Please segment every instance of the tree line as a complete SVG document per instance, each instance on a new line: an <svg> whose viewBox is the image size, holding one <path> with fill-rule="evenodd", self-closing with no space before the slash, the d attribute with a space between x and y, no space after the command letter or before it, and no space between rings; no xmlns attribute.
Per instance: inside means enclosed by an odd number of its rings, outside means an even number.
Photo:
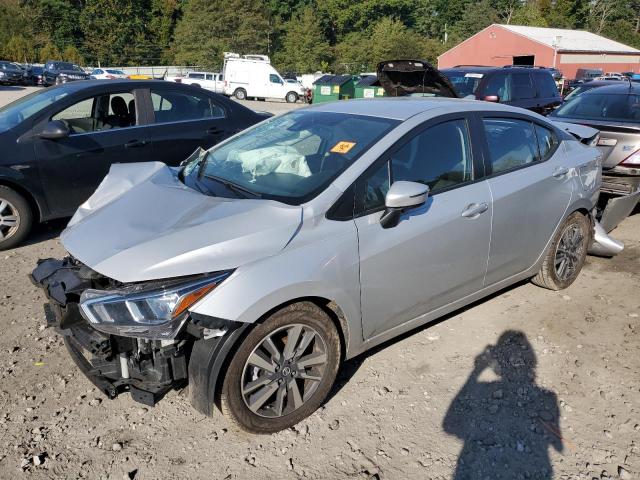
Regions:
<svg viewBox="0 0 640 480"><path fill-rule="evenodd" d="M355 0L348 2L341 0L0 0L0 58L23 62L41 62L51 59L61 59L84 65L120 66L133 65L190 65L210 69L220 69L224 51L267 54L282 72L333 71L337 73L356 73L372 70L379 60L393 58L423 58L434 62L438 55L492 23L498 23L588 30L636 47L640 47L640 0Z"/></svg>

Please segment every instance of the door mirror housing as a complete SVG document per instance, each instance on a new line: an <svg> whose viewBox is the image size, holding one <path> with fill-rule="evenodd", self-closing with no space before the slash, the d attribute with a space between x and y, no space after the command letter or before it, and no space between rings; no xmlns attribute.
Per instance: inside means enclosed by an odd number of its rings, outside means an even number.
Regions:
<svg viewBox="0 0 640 480"><path fill-rule="evenodd" d="M386 195L385 202L385 210L380 220L381 225L384 229L395 227L398 223L401 215L405 210L418 207L422 205L426 202L429 192L429 186L418 182L402 181L396 181L391 186Z"/></svg>
<svg viewBox="0 0 640 480"><path fill-rule="evenodd" d="M496 95L488 95L483 98L484 101L495 103L499 103L500 99L500 97Z"/></svg>
<svg viewBox="0 0 640 480"><path fill-rule="evenodd" d="M70 134L70 130L67 125L63 122L59 120L55 120L47 123L47 124L42 131L38 136L41 138L51 140L55 140L68 137Z"/></svg>

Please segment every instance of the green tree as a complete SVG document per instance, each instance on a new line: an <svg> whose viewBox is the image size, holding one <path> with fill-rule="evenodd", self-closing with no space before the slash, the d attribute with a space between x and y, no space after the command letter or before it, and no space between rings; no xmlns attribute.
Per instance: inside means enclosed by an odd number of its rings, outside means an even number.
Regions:
<svg viewBox="0 0 640 480"><path fill-rule="evenodd" d="M4 55L7 59L18 62L25 62L29 63L34 61L36 57L34 49L31 42L24 37L19 35L11 37L4 48Z"/></svg>
<svg viewBox="0 0 640 480"><path fill-rule="evenodd" d="M480 0L479 2L470 4L463 14L460 20L452 26L449 41L450 47L473 35L481 30L494 23L499 23L500 19L498 13L494 8L489 0Z"/></svg>
<svg viewBox="0 0 640 480"><path fill-rule="evenodd" d="M547 26L546 20L542 14L537 3L533 2L528 2L516 11L512 16L511 23L515 25L521 25L543 27Z"/></svg>
<svg viewBox="0 0 640 480"><path fill-rule="evenodd" d="M285 35L282 41L282 47L275 57L275 63L280 66L284 71L305 72L315 71L323 65L332 61L332 49L324 35L316 12L313 7L307 6L295 14L284 26Z"/></svg>
<svg viewBox="0 0 640 480"><path fill-rule="evenodd" d="M62 57L64 61L70 62L75 64L80 65L84 64L84 60L82 56L76 47L72 45L67 45L64 49L62 53Z"/></svg>
<svg viewBox="0 0 640 480"><path fill-rule="evenodd" d="M55 45L51 43L47 43L40 49L39 54L39 58L40 62L45 62L49 60L56 60L60 59L62 55L59 50Z"/></svg>
<svg viewBox="0 0 640 480"><path fill-rule="evenodd" d="M157 60L152 63L163 63L172 62L174 54L171 45L176 25L181 13L181 8L182 4L180 0L151 0L148 23L148 37L151 44L155 47L153 54Z"/></svg>
<svg viewBox="0 0 640 480"><path fill-rule="evenodd" d="M99 62L103 65L121 65L132 63L144 62L147 51L154 46L145 41L145 23L147 11L143 2L132 0L88 0L80 16L80 23L85 39L83 51L90 61Z"/></svg>
<svg viewBox="0 0 640 480"><path fill-rule="evenodd" d="M210 68L219 68L223 60L223 52L228 51L240 53L272 54L271 47L273 28L269 14L262 2L255 0L188 0L183 9L183 15L176 27L174 46L176 62Z"/></svg>

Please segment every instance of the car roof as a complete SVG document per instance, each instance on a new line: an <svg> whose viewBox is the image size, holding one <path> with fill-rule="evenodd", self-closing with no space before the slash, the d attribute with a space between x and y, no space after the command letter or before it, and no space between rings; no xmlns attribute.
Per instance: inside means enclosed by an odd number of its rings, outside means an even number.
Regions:
<svg viewBox="0 0 640 480"><path fill-rule="evenodd" d="M618 81L607 80L609 81L602 81L603 85L596 88L589 89L583 93L586 94L595 94L593 93L602 94L628 94L626 93L640 94L640 85L635 84L631 82L625 81L616 82Z"/></svg>
<svg viewBox="0 0 640 480"><path fill-rule="evenodd" d="M404 121L418 114L432 110L444 110L448 113L471 111L487 110L501 112L523 113L535 115L528 111L506 105L473 100L441 97L408 97L387 97L376 99L357 99L324 103L311 106L309 110L334 113L341 113L379 117Z"/></svg>
<svg viewBox="0 0 640 480"><path fill-rule="evenodd" d="M155 86L168 86L172 88L198 88L175 82L168 82L164 80L143 80L121 79L114 79L107 82L100 80L80 80L66 83L50 88L63 89L72 92L76 92L88 88L99 86L108 86L109 89L121 87L140 88Z"/></svg>

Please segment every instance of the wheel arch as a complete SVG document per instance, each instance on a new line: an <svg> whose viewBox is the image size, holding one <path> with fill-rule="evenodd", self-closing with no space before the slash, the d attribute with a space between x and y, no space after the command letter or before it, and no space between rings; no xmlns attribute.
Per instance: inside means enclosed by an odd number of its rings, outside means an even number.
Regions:
<svg viewBox="0 0 640 480"><path fill-rule="evenodd" d="M246 336L254 326L263 322L276 312L300 303L312 303L326 313L338 332L341 348L341 358L344 359L349 345L350 331L346 318L341 308L332 300L318 296L307 296L295 298L274 307L262 315L254 323L242 323L237 328L221 337L214 338L207 340L198 340L194 344L189 364L189 394L192 405L202 413L209 416L213 415L213 405L219 407L220 392L225 373L233 356Z"/></svg>
<svg viewBox="0 0 640 480"><path fill-rule="evenodd" d="M4 186L10 188L14 190L25 198L31 208L34 218L34 222L40 222L43 217L43 213L40 204L35 197L29 190L24 187L19 183L6 178L7 177L0 177L0 186Z"/></svg>

